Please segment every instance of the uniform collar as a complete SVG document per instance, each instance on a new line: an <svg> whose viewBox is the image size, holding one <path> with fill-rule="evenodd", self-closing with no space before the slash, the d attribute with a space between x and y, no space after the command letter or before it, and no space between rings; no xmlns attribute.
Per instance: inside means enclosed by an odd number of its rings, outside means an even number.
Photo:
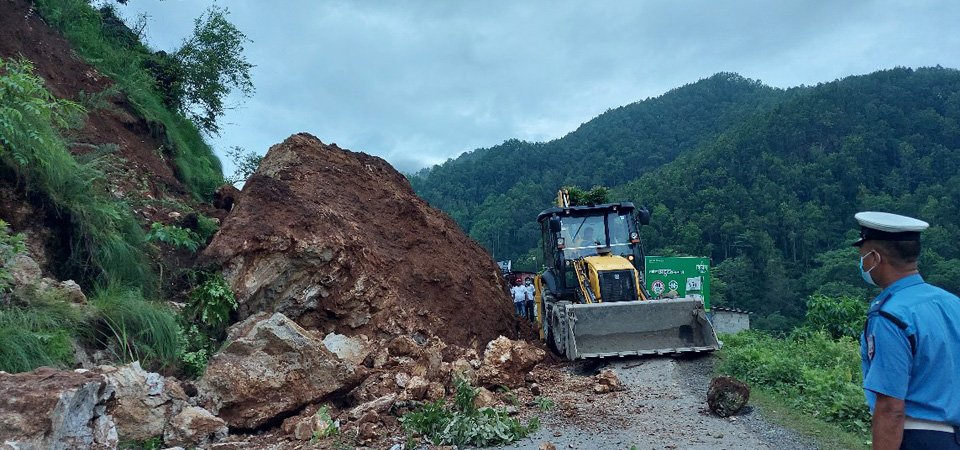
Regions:
<svg viewBox="0 0 960 450"><path fill-rule="evenodd" d="M908 287L924 283L923 277L919 274L913 274L900 279L888 286L871 302L870 311L871 312L881 309L879 308L896 293L901 290Z"/></svg>

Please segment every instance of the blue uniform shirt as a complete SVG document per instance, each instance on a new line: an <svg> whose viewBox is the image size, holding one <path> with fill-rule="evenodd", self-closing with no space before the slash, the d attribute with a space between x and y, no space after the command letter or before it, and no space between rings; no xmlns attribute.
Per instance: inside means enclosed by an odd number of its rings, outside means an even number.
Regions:
<svg viewBox="0 0 960 450"><path fill-rule="evenodd" d="M960 425L960 338L960 299L947 291L925 283L920 275L912 275L901 279L884 289L871 304L864 333L861 337L861 351L864 389L870 410L874 410L877 393L904 400L906 415L914 418Z"/></svg>

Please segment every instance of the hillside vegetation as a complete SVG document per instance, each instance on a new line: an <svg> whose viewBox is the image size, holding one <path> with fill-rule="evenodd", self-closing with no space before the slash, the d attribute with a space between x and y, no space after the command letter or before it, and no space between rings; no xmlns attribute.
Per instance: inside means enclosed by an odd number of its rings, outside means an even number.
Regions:
<svg viewBox="0 0 960 450"><path fill-rule="evenodd" d="M960 221L951 209L960 202L960 127L960 72L936 67L916 70L899 68L786 91L776 90L735 75L719 74L652 99L607 112L560 140L542 144L511 141L491 149L480 149L414 176L413 185L434 204L446 209L467 230L500 259L512 258L535 268L538 244L537 212L548 206L557 187L571 184L612 186L613 197L649 206L653 214L652 223L642 231L648 253L711 256L717 281L715 303L753 310L759 327L787 331L804 317L805 299L813 293L862 297L872 295L856 274L855 250L849 247L856 233L852 215L859 210L883 210L918 216L934 224L924 236L926 246L921 268L930 281L960 292L960 251L952 243L960 234ZM552 163L539 163L547 153Z"/></svg>
<svg viewBox="0 0 960 450"><path fill-rule="evenodd" d="M498 146L468 153L410 178L419 195L450 214L471 236L481 242L497 259L518 258L532 248L540 233L532 220L541 209L546 208L560 186L571 184L589 187L598 184L612 186L629 181L676 158L681 152L691 149L730 126L771 107L788 93L730 73L722 73L673 90L662 96L610 110L585 124L563 138L545 143L531 143L512 139Z"/></svg>

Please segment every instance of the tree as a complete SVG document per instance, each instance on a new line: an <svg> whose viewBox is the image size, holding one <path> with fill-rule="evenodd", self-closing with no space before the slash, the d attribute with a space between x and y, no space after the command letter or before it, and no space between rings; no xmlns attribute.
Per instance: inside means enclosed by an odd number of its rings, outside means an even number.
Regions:
<svg viewBox="0 0 960 450"><path fill-rule="evenodd" d="M227 96L236 90L245 97L249 97L255 91L250 76L250 71L254 66L248 62L243 54L245 42L252 42L227 19L228 9L213 5L199 18L195 20L194 34L174 53L183 70L184 111L197 125L204 132L211 135L219 135L220 127L217 121L224 113L227 108L224 103Z"/></svg>
<svg viewBox="0 0 960 450"><path fill-rule="evenodd" d="M224 178L229 184L242 184L257 170L264 157L252 151L246 151L241 147L236 146L229 148L226 153L233 163L235 167L233 174Z"/></svg>

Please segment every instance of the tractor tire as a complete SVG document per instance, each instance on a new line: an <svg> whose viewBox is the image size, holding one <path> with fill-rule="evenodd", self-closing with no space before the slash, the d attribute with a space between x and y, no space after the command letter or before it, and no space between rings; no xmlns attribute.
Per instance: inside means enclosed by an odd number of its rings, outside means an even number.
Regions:
<svg viewBox="0 0 960 450"><path fill-rule="evenodd" d="M563 356L556 344L554 329L554 316L557 312L555 296L549 290L544 289L542 293L542 302L545 314L545 316L542 320L545 327L545 339L547 347L555 354L559 356Z"/></svg>

